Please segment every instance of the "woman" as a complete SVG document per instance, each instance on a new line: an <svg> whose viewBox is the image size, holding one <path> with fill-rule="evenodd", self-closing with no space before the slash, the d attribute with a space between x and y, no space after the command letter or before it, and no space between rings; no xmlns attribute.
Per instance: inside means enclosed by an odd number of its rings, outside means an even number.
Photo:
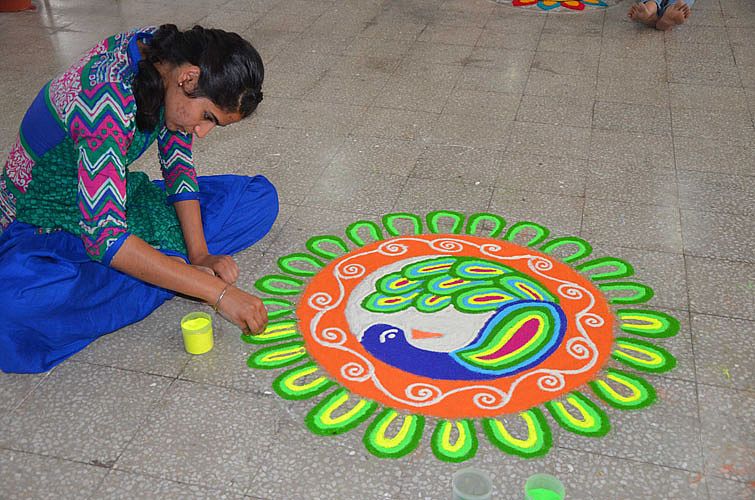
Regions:
<svg viewBox="0 0 755 500"><path fill-rule="evenodd" d="M48 370L101 336L143 318L177 292L203 300L247 332L261 332L267 324L267 314L261 300L234 286L239 267L229 255L252 245L268 232L278 212L277 192L265 177L219 176L197 178L192 162L192 138L203 138L216 126L227 126L251 115L262 99L263 64L255 48L236 34L198 27L181 33L173 24L121 33L101 42L72 67L43 88L27 112L0 179L0 369L7 372L38 372ZM156 140L164 181L150 182L144 173L128 171L128 166Z"/></svg>

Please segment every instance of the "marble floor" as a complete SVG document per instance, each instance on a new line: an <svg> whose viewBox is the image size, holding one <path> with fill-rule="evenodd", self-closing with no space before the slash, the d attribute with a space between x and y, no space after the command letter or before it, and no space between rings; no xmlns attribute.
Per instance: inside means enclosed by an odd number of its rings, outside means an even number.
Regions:
<svg viewBox="0 0 755 500"><path fill-rule="evenodd" d="M184 28L196 23L243 33L259 50L266 64L265 99L255 116L196 142L195 161L201 174L229 173L264 174L278 187L282 212L269 236L239 257L241 286L251 291L257 278L275 271L278 257L304 248L304 241L316 234L341 234L349 223L399 210L421 214L440 209L501 214L508 220L532 220L549 227L554 235L580 235L602 253L626 259L657 293L648 305L680 319L680 335L662 344L679 360L675 371L648 377L659 394L654 406L635 412L608 411L614 429L598 440L558 431L548 456L530 461L502 453L481 438L477 456L468 462L491 473L497 499L521 499L525 478L536 472L552 472L564 482L569 499L752 499L755 480L755 299L755 126L755 10L752 0L696 0L689 23L667 34L633 24L626 19L627 1L579 13L529 10L483 0L34 0L36 11L0 15L0 153L6 157L25 109L43 84L101 38L129 27L173 22ZM451 474L463 466L437 461L424 441L416 452L398 460L380 460L366 451L359 431L326 438L309 433L302 420L313 403L285 401L270 390L276 373L249 369L245 362L253 348L239 340L237 328L220 321L214 351L194 358L183 351L178 319L202 305L176 298L139 323L105 336L46 374L0 376L0 497L5 499L60 498L448 499ZM149 151L134 167L159 176L156 154Z"/></svg>

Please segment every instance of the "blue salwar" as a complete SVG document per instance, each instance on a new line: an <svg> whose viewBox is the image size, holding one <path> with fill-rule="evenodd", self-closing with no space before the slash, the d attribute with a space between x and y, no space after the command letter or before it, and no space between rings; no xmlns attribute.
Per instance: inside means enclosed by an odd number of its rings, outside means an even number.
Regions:
<svg viewBox="0 0 755 500"><path fill-rule="evenodd" d="M0 370L5 372L34 373L47 371L85 347L99 337L142 319L175 294L171 291L145 283L91 259L86 252L80 236L63 231L44 233L34 226L15 220L0 236ZM274 186L263 176L250 177L231 175L199 177L201 191L199 195L204 231L210 254L234 254L252 245L268 233L278 213L278 198ZM163 187L163 181L154 181L158 186ZM178 255L170 250L165 254Z"/></svg>

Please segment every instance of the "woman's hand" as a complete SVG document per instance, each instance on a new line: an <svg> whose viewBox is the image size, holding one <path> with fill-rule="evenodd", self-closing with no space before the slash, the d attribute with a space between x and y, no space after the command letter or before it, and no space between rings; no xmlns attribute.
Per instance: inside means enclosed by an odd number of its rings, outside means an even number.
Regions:
<svg viewBox="0 0 755 500"><path fill-rule="evenodd" d="M231 285L229 285L218 306L219 312L227 319L234 323L241 328L244 333L250 334L258 334L264 331L268 322L268 318L267 311L261 299Z"/></svg>
<svg viewBox="0 0 755 500"><path fill-rule="evenodd" d="M207 254L196 257L190 258L191 264L199 266L203 266L212 269L215 274L227 283L231 284L235 283L239 275L239 270L238 266L231 256L225 255L218 255Z"/></svg>

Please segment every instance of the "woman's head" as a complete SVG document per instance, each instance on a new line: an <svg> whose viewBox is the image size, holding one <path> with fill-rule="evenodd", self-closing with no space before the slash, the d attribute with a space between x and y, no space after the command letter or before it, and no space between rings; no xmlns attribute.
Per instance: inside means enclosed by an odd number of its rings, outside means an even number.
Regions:
<svg viewBox="0 0 755 500"><path fill-rule="evenodd" d="M260 56L251 44L236 34L217 29L206 29L198 26L186 31L179 31L175 25L162 25L143 50L144 56L139 65L139 71L134 80L133 86L137 104L137 126L143 130L152 130L158 124L160 108L165 105L166 124L171 128L205 135L216 124L222 125L235 122L250 115L262 99L261 87L264 77L264 68ZM196 125L200 125L200 131L195 130Z"/></svg>

